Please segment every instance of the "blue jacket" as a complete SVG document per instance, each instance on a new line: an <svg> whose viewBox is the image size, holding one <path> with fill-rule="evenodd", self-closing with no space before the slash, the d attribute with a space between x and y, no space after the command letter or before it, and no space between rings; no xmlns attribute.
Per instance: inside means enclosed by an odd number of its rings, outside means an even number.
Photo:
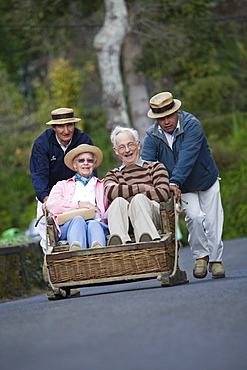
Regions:
<svg viewBox="0 0 247 370"><path fill-rule="evenodd" d="M32 149L30 161L30 168L32 183L38 199L42 202L45 197L49 195L51 189L59 180L65 180L74 176L75 172L69 169L64 163L64 157L67 152L81 144L86 144L93 145L91 138L85 133L76 128L75 128L72 140L65 153L58 143L53 129L49 128L42 133L35 141Z"/></svg>
<svg viewBox="0 0 247 370"><path fill-rule="evenodd" d="M145 160L162 162L167 168L170 178L170 183L174 183L178 185L182 193L208 190L212 186L218 177L218 170L209 148L201 123L191 114L184 111L179 111L180 130L176 130L172 150L169 146L165 134L160 132L157 121L146 131L146 135L144 139L141 157Z"/></svg>

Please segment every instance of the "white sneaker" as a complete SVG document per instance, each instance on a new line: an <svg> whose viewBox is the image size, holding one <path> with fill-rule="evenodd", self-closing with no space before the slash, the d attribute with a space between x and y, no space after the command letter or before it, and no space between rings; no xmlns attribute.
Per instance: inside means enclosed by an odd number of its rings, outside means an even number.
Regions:
<svg viewBox="0 0 247 370"><path fill-rule="evenodd" d="M99 248L103 247L100 242L96 241L94 241L91 246L91 248Z"/></svg>
<svg viewBox="0 0 247 370"><path fill-rule="evenodd" d="M77 241L74 241L71 245L69 249L71 251L81 250L82 248L81 244Z"/></svg>

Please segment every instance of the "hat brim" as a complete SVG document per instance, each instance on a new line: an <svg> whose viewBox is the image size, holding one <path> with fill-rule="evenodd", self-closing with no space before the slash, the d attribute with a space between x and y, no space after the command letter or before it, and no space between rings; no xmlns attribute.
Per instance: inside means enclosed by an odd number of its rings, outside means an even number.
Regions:
<svg viewBox="0 0 247 370"><path fill-rule="evenodd" d="M175 104L174 105L172 108L164 112L160 113L153 113L152 109L149 110L147 114L148 117L151 118L155 119L164 117L169 115L175 112L180 108L181 104L182 104L180 100L176 99L173 100Z"/></svg>
<svg viewBox="0 0 247 370"><path fill-rule="evenodd" d="M93 153L96 157L95 169L99 167L102 162L103 158L103 154L101 150L97 147L92 145L84 144L82 144L77 147L73 149L66 154L64 158L64 162L67 167L74 171L74 167L73 163L75 156L76 158L79 154L86 153Z"/></svg>
<svg viewBox="0 0 247 370"><path fill-rule="evenodd" d="M72 117L74 118L59 119L61 120L57 119L59 120L52 120L46 123L46 125L52 125L61 124L59 125L63 124L70 123L75 123L81 121L81 119L80 118L76 118Z"/></svg>

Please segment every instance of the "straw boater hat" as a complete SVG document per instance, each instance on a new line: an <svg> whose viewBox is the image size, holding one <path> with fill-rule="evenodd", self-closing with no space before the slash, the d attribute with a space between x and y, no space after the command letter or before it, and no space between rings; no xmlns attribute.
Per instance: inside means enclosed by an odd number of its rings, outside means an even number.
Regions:
<svg viewBox="0 0 247 370"><path fill-rule="evenodd" d="M103 158L103 154L101 150L98 147L86 144L82 144L77 147L73 149L66 154L64 158L64 162L68 168L69 168L74 171L74 167L73 164L74 158L80 154L85 153L93 153L96 157L96 159L95 168L99 167L102 162Z"/></svg>
<svg viewBox="0 0 247 370"><path fill-rule="evenodd" d="M75 118L73 109L69 108L58 108L60 109L53 110L51 113L52 120L46 123L47 125L58 124L75 123L80 121L82 119L78 118Z"/></svg>
<svg viewBox="0 0 247 370"><path fill-rule="evenodd" d="M150 100L150 109L147 113L148 117L156 119L156 118L160 118L164 117L173 113L179 109L181 105L181 101L177 99L173 99L172 93L168 92L163 92L153 96Z"/></svg>

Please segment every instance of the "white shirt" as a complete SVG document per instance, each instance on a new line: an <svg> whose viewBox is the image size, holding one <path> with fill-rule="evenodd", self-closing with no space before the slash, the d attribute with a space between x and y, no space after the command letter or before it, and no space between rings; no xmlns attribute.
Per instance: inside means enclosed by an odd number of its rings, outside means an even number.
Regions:
<svg viewBox="0 0 247 370"><path fill-rule="evenodd" d="M81 201L87 201L93 204L94 205L96 205L95 196L95 188L97 180L96 177L92 177L89 181L85 187L81 181L76 181L75 184L75 190L72 199L72 201L76 202ZM100 216L98 211L94 219L100 220Z"/></svg>
<svg viewBox="0 0 247 370"><path fill-rule="evenodd" d="M62 145L58 139L57 134L56 136L55 134L57 141L64 152L65 154L66 149L67 149L71 142L71 139L67 146L64 146L63 143Z"/></svg>

